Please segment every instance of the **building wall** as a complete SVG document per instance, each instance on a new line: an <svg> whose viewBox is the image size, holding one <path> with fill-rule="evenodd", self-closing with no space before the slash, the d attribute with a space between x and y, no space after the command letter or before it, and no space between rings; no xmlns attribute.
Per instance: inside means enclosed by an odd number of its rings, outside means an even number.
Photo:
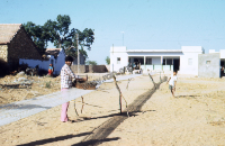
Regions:
<svg viewBox="0 0 225 146"><path fill-rule="evenodd" d="M219 78L220 76L220 54L218 53L214 53L212 54L199 54L198 57L198 61L199 59L198 64L199 64L198 69L198 75L199 77L210 78ZM208 62L210 63L207 63Z"/></svg>
<svg viewBox="0 0 225 146"><path fill-rule="evenodd" d="M184 54L181 52L133 52L135 53L131 52L126 53L129 55L127 56L180 56Z"/></svg>
<svg viewBox="0 0 225 146"><path fill-rule="evenodd" d="M180 69L179 73L183 74L198 75L198 54L194 54L194 53L192 54L186 54L180 57Z"/></svg>
<svg viewBox="0 0 225 146"><path fill-rule="evenodd" d="M105 73L110 71L107 69L108 65L79 65L79 73L88 73L86 72L93 73ZM78 73L78 66L76 65L72 65L71 68L74 73Z"/></svg>
<svg viewBox="0 0 225 146"><path fill-rule="evenodd" d="M8 46L6 45L0 45L0 58L7 62L8 60Z"/></svg>
<svg viewBox="0 0 225 146"><path fill-rule="evenodd" d="M8 46L8 62L10 66L13 65L18 65L19 63L19 58L30 59L41 59L41 56L36 47L29 36L27 34L24 28L22 27L17 33Z"/></svg>
<svg viewBox="0 0 225 146"><path fill-rule="evenodd" d="M225 50L220 50L220 58L225 59Z"/></svg>
<svg viewBox="0 0 225 146"><path fill-rule="evenodd" d="M80 55L80 65L85 65L86 58L81 54ZM77 58L75 58L73 62L74 65L78 64L77 63Z"/></svg>
<svg viewBox="0 0 225 146"><path fill-rule="evenodd" d="M63 51L63 49L59 54L57 58L54 58L54 56L52 56L47 60L43 60L27 59L21 59L19 60L19 64L28 64L29 67L33 68L37 65L39 65L39 69L42 69L47 71L49 66L49 64L53 63L51 64L53 64L54 70L53 74L57 74L56 75L60 74L61 69L62 67L65 63L65 55Z"/></svg>
<svg viewBox="0 0 225 146"><path fill-rule="evenodd" d="M110 50L110 70L111 72L115 71L118 72L120 68L124 68L123 67L128 65L128 54L126 52L126 47L111 47ZM120 64L117 63L117 58L120 57L121 59Z"/></svg>
<svg viewBox="0 0 225 146"><path fill-rule="evenodd" d="M161 57L152 57L152 64L155 65L161 65Z"/></svg>
<svg viewBox="0 0 225 146"><path fill-rule="evenodd" d="M198 64L199 66L198 59L198 54L203 54L204 52L203 48L200 46L182 46L182 50L183 54L184 55L180 56L180 69L178 73L183 74L198 75Z"/></svg>

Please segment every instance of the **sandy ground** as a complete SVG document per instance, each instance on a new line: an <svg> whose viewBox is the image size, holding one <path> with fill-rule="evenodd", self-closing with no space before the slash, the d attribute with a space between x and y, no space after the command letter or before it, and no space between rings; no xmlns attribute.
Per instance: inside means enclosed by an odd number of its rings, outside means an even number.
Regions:
<svg viewBox="0 0 225 146"><path fill-rule="evenodd" d="M128 146L137 146L141 145L145 146L166 146L164 145L187 146L199 145L220 146L225 145L225 83L223 80L203 79L184 77L180 75L175 99L171 98L171 94L168 90L168 86L165 82L161 86L143 106L141 111L137 112L135 116L130 117L121 123L116 128L101 145L104 146L113 146L117 145ZM80 112L82 106L80 98L76 100L77 109L81 117L93 117L90 119L84 119L76 117L74 110L74 101L71 101L68 113L70 118L76 120L80 119L80 121L71 124L67 123L61 123L60 118L61 106L56 107L7 125L0 127L0 145L31 145L60 146L78 145L83 139L91 134L95 129L100 127L105 122L119 112L119 95L114 83L105 83L100 86L100 91L95 91L84 96L84 100L85 104L83 109L83 113ZM148 76L139 76L130 82L127 90L127 81L120 81L119 85L125 98L130 105L137 97L144 94L154 87ZM159 83L159 76L155 74L154 80ZM123 109L125 109L125 103L123 100Z"/></svg>
<svg viewBox="0 0 225 146"><path fill-rule="evenodd" d="M2 105L18 101L26 99L28 99L36 97L43 95L49 94L53 92L60 91L60 76L56 77L57 78L50 77L46 77L26 76L22 76L23 77L24 77L31 81L34 81L31 87L30 88L12 89L4 89L0 87L0 105ZM89 81L97 80L98 79L102 79L102 76L107 74L109 73L87 73L83 74L77 74L75 75L80 75L80 77L84 77L82 76L87 75L89 76ZM0 84L13 83L16 79L18 80L21 76L15 76L10 75L3 78L0 78Z"/></svg>
<svg viewBox="0 0 225 146"><path fill-rule="evenodd" d="M13 102L22 100L27 99L33 98L39 96L52 93L53 92L60 91L60 77L55 78L49 77L23 76L22 77L24 77L31 81L34 81L32 85L28 88L13 89L9 89L5 88L5 89L0 88L0 105L7 104ZM2 84L11 83L21 77L9 75L3 78L0 78L0 83ZM46 85L47 83L47 87Z"/></svg>

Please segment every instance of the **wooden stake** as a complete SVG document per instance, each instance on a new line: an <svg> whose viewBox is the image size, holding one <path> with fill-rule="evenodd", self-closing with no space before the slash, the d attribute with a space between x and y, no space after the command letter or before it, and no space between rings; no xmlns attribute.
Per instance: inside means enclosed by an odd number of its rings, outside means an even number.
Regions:
<svg viewBox="0 0 225 146"><path fill-rule="evenodd" d="M75 113L79 118L79 115L76 108L76 101L74 99L74 107Z"/></svg>
<svg viewBox="0 0 225 146"><path fill-rule="evenodd" d="M155 88L155 84L153 79L151 75L148 73L149 76L154 86L154 90Z"/></svg>
<svg viewBox="0 0 225 146"><path fill-rule="evenodd" d="M81 113L82 113L84 105L84 101L82 96L81 95L82 101L82 106Z"/></svg>
<svg viewBox="0 0 225 146"><path fill-rule="evenodd" d="M115 75L113 75L114 82L119 93L119 100L120 110L121 115L122 113L122 94L120 89L117 83Z"/></svg>

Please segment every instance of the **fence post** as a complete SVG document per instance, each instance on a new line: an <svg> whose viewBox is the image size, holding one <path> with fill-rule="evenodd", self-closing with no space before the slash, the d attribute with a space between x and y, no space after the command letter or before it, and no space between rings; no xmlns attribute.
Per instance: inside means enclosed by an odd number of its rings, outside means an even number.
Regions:
<svg viewBox="0 0 225 146"><path fill-rule="evenodd" d="M119 93L119 100L120 112L122 115L122 93L117 83L115 75L113 76L114 82Z"/></svg>

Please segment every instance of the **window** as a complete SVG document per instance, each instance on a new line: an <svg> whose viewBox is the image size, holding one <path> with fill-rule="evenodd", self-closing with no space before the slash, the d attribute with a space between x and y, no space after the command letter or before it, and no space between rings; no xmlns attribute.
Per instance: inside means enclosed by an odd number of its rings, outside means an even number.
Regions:
<svg viewBox="0 0 225 146"><path fill-rule="evenodd" d="M172 64L172 59L167 59L167 65L172 65L173 63Z"/></svg>
<svg viewBox="0 0 225 146"><path fill-rule="evenodd" d="M211 63L210 59L209 61L208 59L206 62L207 65Z"/></svg>
<svg viewBox="0 0 225 146"><path fill-rule="evenodd" d="M117 64L120 64L121 60L121 58L119 56L117 59Z"/></svg>
<svg viewBox="0 0 225 146"><path fill-rule="evenodd" d="M193 63L192 62L192 58L189 58L188 61L188 65L192 65Z"/></svg>
<svg viewBox="0 0 225 146"><path fill-rule="evenodd" d="M146 58L146 65L152 65L152 58Z"/></svg>

